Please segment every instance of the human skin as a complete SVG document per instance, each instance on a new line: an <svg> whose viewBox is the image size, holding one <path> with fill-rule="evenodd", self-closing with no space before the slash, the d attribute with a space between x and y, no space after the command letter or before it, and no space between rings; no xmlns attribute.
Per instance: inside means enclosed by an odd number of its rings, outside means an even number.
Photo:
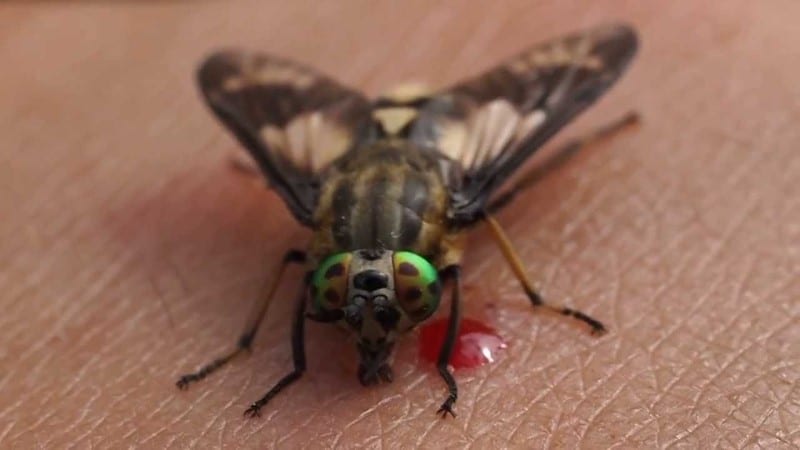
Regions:
<svg viewBox="0 0 800 450"><path fill-rule="evenodd" d="M419 0L411 3L334 2L173 2L5 3L0 10L0 369L0 447L296 448L301 447L607 448L795 448L800 445L800 131L800 34L798 1L630 2L617 1L472 3L456 6ZM207 52L225 45L261 49L309 63L371 94L408 79L424 79L439 87L487 68L536 41L610 20L629 22L639 30L643 48L628 74L599 102L542 151L548 151L633 109L642 114L642 125L591 147L524 193L498 217L546 298L584 310L606 323L611 332L598 339L568 320L534 312L484 226L474 229L464 260L464 315L492 324L509 343L493 365L455 372L461 390L454 420L434 415L446 392L433 366L417 357L418 339L413 332L398 345L394 383L365 389L356 381L356 351L332 326L307 325L308 374L264 408L262 418L243 419L243 410L291 368L289 329L292 299L302 271L290 270L250 353L183 393L173 386L176 379L233 346L251 306L289 247L303 247L310 234L295 223L277 196L230 169L228 158L244 154L201 103L192 80L195 67Z"/></svg>

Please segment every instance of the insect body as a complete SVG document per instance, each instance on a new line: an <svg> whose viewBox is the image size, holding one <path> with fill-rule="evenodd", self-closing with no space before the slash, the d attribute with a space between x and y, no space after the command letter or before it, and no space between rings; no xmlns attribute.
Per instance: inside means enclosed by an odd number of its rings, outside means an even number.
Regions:
<svg viewBox="0 0 800 450"><path fill-rule="evenodd" d="M620 76L637 49L635 33L627 26L615 25L596 28L541 44L480 76L432 94L408 93L371 100L302 65L268 56L226 50L211 56L200 68L197 81L210 107L250 153L274 190L280 195L297 220L315 232L306 251L289 251L267 296L254 312L235 350L177 381L181 389L208 375L245 349L249 349L287 263L304 261L308 273L298 295L292 335L294 369L245 412L256 416L263 406L305 371L304 319L340 324L353 334L360 360L357 378L365 385L393 379L389 360L395 340L437 311L444 289L451 289L448 333L438 359L438 369L448 386L448 395L438 412L452 415L458 386L447 367L459 323L460 263L465 230L478 223L486 222L533 305L580 319L598 333L606 330L600 322L576 310L546 304L529 282L519 259L491 213L508 202L515 192L534 178L530 177L500 196L496 190L520 165L556 132L601 95Z"/></svg>

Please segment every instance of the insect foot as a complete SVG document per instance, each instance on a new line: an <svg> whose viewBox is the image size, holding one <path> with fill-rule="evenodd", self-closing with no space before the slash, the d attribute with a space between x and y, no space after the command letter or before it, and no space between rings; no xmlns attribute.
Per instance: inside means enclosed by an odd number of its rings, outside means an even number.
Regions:
<svg viewBox="0 0 800 450"><path fill-rule="evenodd" d="M440 407L437 411L437 415L441 415L443 419L449 415L455 418L456 416L452 408L456 400L456 396L450 395Z"/></svg>
<svg viewBox="0 0 800 450"><path fill-rule="evenodd" d="M184 375L180 377L180 379L176 382L176 386L181 390L187 390L190 384L194 382L199 380L199 377L195 374L187 374L189 375Z"/></svg>
<svg viewBox="0 0 800 450"><path fill-rule="evenodd" d="M244 417L248 418L252 418L261 417L261 409L264 405L259 402L255 402L243 413Z"/></svg>
<svg viewBox="0 0 800 450"><path fill-rule="evenodd" d="M599 321L580 311L567 307L563 307L560 313L566 316L570 316L583 322L587 324L591 327L590 333L594 336L601 336L607 333L607 328Z"/></svg>

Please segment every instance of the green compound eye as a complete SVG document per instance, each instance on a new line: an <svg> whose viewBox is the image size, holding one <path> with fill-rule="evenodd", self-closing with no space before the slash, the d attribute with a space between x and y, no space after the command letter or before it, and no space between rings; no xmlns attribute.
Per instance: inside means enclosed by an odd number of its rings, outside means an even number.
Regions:
<svg viewBox="0 0 800 450"><path fill-rule="evenodd" d="M347 299L348 277L348 272L352 255L349 251L332 255L326 258L318 267L313 274L311 282L311 293L314 307L317 311L324 310L329 311L343 307Z"/></svg>
<svg viewBox="0 0 800 450"><path fill-rule="evenodd" d="M393 257L395 289L399 304L413 322L421 322L435 312L439 305L441 293L441 285L436 268L424 258L412 252L402 251L394 253Z"/></svg>

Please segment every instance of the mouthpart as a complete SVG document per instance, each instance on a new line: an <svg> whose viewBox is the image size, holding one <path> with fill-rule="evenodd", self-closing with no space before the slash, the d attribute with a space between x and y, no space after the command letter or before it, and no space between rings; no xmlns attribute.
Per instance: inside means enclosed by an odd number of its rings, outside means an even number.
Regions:
<svg viewBox="0 0 800 450"><path fill-rule="evenodd" d="M367 386L376 384L382 381L388 383L393 381L393 372L388 360L391 355L393 348L393 343L388 342L384 339L380 339L374 343L361 340L357 343L360 359L357 376L362 385Z"/></svg>

